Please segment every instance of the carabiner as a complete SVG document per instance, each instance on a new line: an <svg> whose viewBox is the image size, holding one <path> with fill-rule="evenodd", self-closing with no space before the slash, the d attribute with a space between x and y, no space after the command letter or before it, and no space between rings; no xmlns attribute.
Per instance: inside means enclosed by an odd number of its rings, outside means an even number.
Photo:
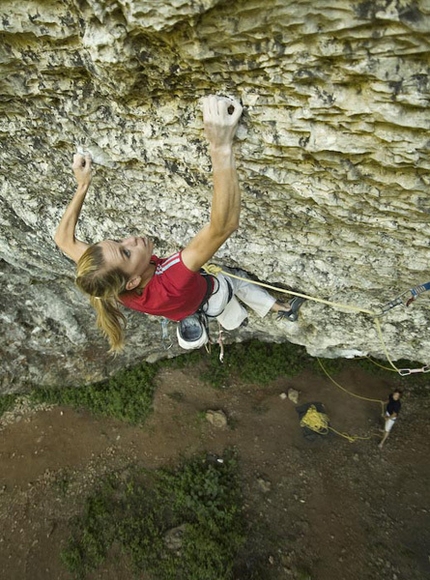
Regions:
<svg viewBox="0 0 430 580"><path fill-rule="evenodd" d="M161 342L165 350L169 350L173 345L173 343L169 335L168 325L169 323L169 319L165 318L161 318L160 321L162 329L161 336Z"/></svg>
<svg viewBox="0 0 430 580"><path fill-rule="evenodd" d="M426 373L430 372L430 365L423 366L425 367L414 369L398 369L398 373L402 376L407 376L414 373Z"/></svg>
<svg viewBox="0 0 430 580"><path fill-rule="evenodd" d="M403 294L382 306L382 307L381 311L376 315L381 316L382 316L386 314L389 311L399 305L403 304L403 301L401 297L404 293Z"/></svg>

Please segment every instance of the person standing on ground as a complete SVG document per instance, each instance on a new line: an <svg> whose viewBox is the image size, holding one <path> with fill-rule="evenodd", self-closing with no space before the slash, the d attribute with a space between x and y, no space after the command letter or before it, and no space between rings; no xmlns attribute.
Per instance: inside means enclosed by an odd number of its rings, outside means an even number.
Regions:
<svg viewBox="0 0 430 580"><path fill-rule="evenodd" d="M401 410L401 403L400 399L402 394L402 390L396 389L389 395L389 399L385 408L385 423L382 440L379 444L379 448L382 449L387 438Z"/></svg>
<svg viewBox="0 0 430 580"><path fill-rule="evenodd" d="M76 193L65 211L54 237L57 246L77 264L76 284L88 297L97 314L97 324L109 341L112 353L123 349L125 316L120 309L120 305L149 314L180 322L178 328L178 340L185 337L185 348L195 348L204 345L193 336L197 321L193 316L202 311L209 317L217 318L221 325L228 330L236 328L246 319L247 312L237 300L236 296L263 317L270 311L292 322L297 321L298 311L304 300L296 296L288 303L279 302L266 291L248 282L238 281L225 275L203 276L201 269L238 227L241 203L240 191L233 150L233 143L243 106L236 100L212 95L203 99L203 120L213 168L213 196L209 221L182 250L166 258L160 258L153 254L153 242L147 237L130 237L119 240L109 239L90 245L76 238L75 229L91 180L91 155L74 155L73 169L78 185ZM181 323L184 333L179 333ZM185 336L188 328L190 338Z"/></svg>

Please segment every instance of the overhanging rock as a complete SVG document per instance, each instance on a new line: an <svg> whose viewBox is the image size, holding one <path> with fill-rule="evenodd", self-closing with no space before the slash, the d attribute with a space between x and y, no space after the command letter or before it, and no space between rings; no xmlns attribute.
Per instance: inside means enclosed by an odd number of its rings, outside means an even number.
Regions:
<svg viewBox="0 0 430 580"><path fill-rule="evenodd" d="M79 227L79 236L89 241L144 232L154 237L161 256L184 245L207 219L211 193L211 171L203 133L199 97L213 92L241 97L245 108L236 148L243 198L241 227L216 256L217 263L240 266L262 280L306 291L310 294L375 310L401 291L430 280L428 222L430 209L429 110L430 14L426 0L389 2L243 0L158 1L17 2L4 0L0 7L2 33L1 88L1 212L0 227L2 351L2 391L21 389L26 382L73 383L100 379L123 365L163 356L158 321L131 313L126 354L112 361L93 326L94 317L84 298L73 287L73 265L56 250L51 238L74 189L70 163L77 146L92 148L99 162ZM255 336L270 341L290 340L305 345L310 354L335 357L366 353L385 356L371 318L307 302L296 325L252 318L247 328L230 336L233 341ZM409 308L394 308L383 320L383 333L391 356L430 363L429 298L424 295Z"/></svg>

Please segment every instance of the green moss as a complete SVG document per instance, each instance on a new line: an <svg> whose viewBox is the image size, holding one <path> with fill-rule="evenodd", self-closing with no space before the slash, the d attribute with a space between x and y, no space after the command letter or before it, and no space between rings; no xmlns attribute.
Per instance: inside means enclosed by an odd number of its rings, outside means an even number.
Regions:
<svg viewBox="0 0 430 580"><path fill-rule="evenodd" d="M303 347L286 342L281 344L265 343L254 340L249 342L229 345L226 349L224 364L220 363L218 349L214 348L208 358L201 374L201 378L216 387L227 386L233 375L243 381L258 384L266 384L282 376L292 377L298 374L311 364L311 359Z"/></svg>
<svg viewBox="0 0 430 580"><path fill-rule="evenodd" d="M17 398L17 396L12 394L7 394L9 395L4 395L0 396L0 417L6 412L13 408L14 405Z"/></svg>
<svg viewBox="0 0 430 580"><path fill-rule="evenodd" d="M33 402L43 402L64 405L69 405L75 408L84 408L97 415L108 416L134 424L142 424L152 410L152 401L155 388L154 379L158 371L158 365L150 365L145 363L137 367L119 372L109 380L83 387L41 387L33 390L30 397Z"/></svg>
<svg viewBox="0 0 430 580"><path fill-rule="evenodd" d="M189 460L174 471L161 470L154 472L138 469L126 475L110 476L87 501L83 514L73 522L73 533L68 545L62 554L62 559L68 570L83 579L102 563L114 541L120 544L122 551L132 560L137 575L145 572L159 580L227 580L233 577L232 572L236 556L244 542L244 522L242 512L242 497L239 485L237 463L234 453L228 452L222 464L199 457ZM173 549L168 547L166 540L167 531L180 527L182 534L180 544Z"/></svg>
<svg viewBox="0 0 430 580"><path fill-rule="evenodd" d="M282 376L292 377L311 365L313 359L308 355L303 347L288 342L280 344L266 343L254 340L248 342L230 344L225 347L224 363L220 362L219 358L220 350L215 344L208 353L203 349L175 358L164 361L159 365L174 368L196 368L201 379L217 388L227 386L230 382L233 375L246 382L264 384Z"/></svg>
<svg viewBox="0 0 430 580"><path fill-rule="evenodd" d="M310 367L315 374L321 376L325 377L327 373L332 376L337 374L341 372L345 366L345 359L321 358L312 358L311 361Z"/></svg>
<svg viewBox="0 0 430 580"><path fill-rule="evenodd" d="M214 346L209 354L202 349L185 355L153 364L144 363L134 368L123 370L107 381L82 387L37 388L30 395L30 401L67 405L77 408L85 408L97 415L109 416L134 424L143 424L152 409L152 400L155 387L154 379L159 369L164 367L189 369L201 379L216 388L228 387L235 380L263 385L270 383L280 377L293 377L307 369L321 376L326 376L317 359L308 355L304 347L287 342L280 344L264 343L255 340L250 342L233 344L226 347L224 364L219 361L219 349ZM403 378L390 370L389 363L364 358L355 360L337 359L321 359L324 367L330 376L335 376L344 369L359 368L371 375L388 377L396 386L404 386L417 392L427 392L430 385L430 374L413 374L413 385L411 385L411 375ZM12 394L0 398L0 411L2 412L13 405L15 398ZM395 363L400 368L421 368L422 364L411 361L402 360ZM182 395L178 392L170 395L174 400L181 401Z"/></svg>

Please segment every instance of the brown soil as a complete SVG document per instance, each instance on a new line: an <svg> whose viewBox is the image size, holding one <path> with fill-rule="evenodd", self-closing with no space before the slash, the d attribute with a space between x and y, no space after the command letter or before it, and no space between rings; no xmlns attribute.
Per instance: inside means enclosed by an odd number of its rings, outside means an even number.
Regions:
<svg viewBox="0 0 430 580"><path fill-rule="evenodd" d="M58 556L68 537L70 518L82 508L84 499L103 474L136 463L150 468L175 464L180 457L203 451L221 455L226 447L234 445L239 450L251 540L248 563L250 568L258 561L264 563L268 579L317 580L420 580L430 577L429 549L430 543L430 470L428 456L429 426L429 400L405 395L401 416L381 453L378 447L377 429L380 425L380 406L348 396L324 378L306 372L292 380L280 380L263 388L238 382L225 390L215 390L193 377L191 371L165 370L159 376L153 414L143 428L131 427L113 420L97 419L86 413L58 407L45 411L17 416L15 422L4 427L0 441L1 478L0 487L0 554L1 578L5 580L70 580ZM336 435L304 437L294 403L279 396L292 386L300 391L300 403L319 401L324 403L332 425L340 431L361 435L373 434L371 439L352 443ZM347 370L338 379L341 384L362 395L384 399L390 391L390 381ZM127 562L113 552L100 570L91 577L98 580L125 580L132 577ZM223 430L210 425L203 416L207 409L224 410L230 425Z"/></svg>

